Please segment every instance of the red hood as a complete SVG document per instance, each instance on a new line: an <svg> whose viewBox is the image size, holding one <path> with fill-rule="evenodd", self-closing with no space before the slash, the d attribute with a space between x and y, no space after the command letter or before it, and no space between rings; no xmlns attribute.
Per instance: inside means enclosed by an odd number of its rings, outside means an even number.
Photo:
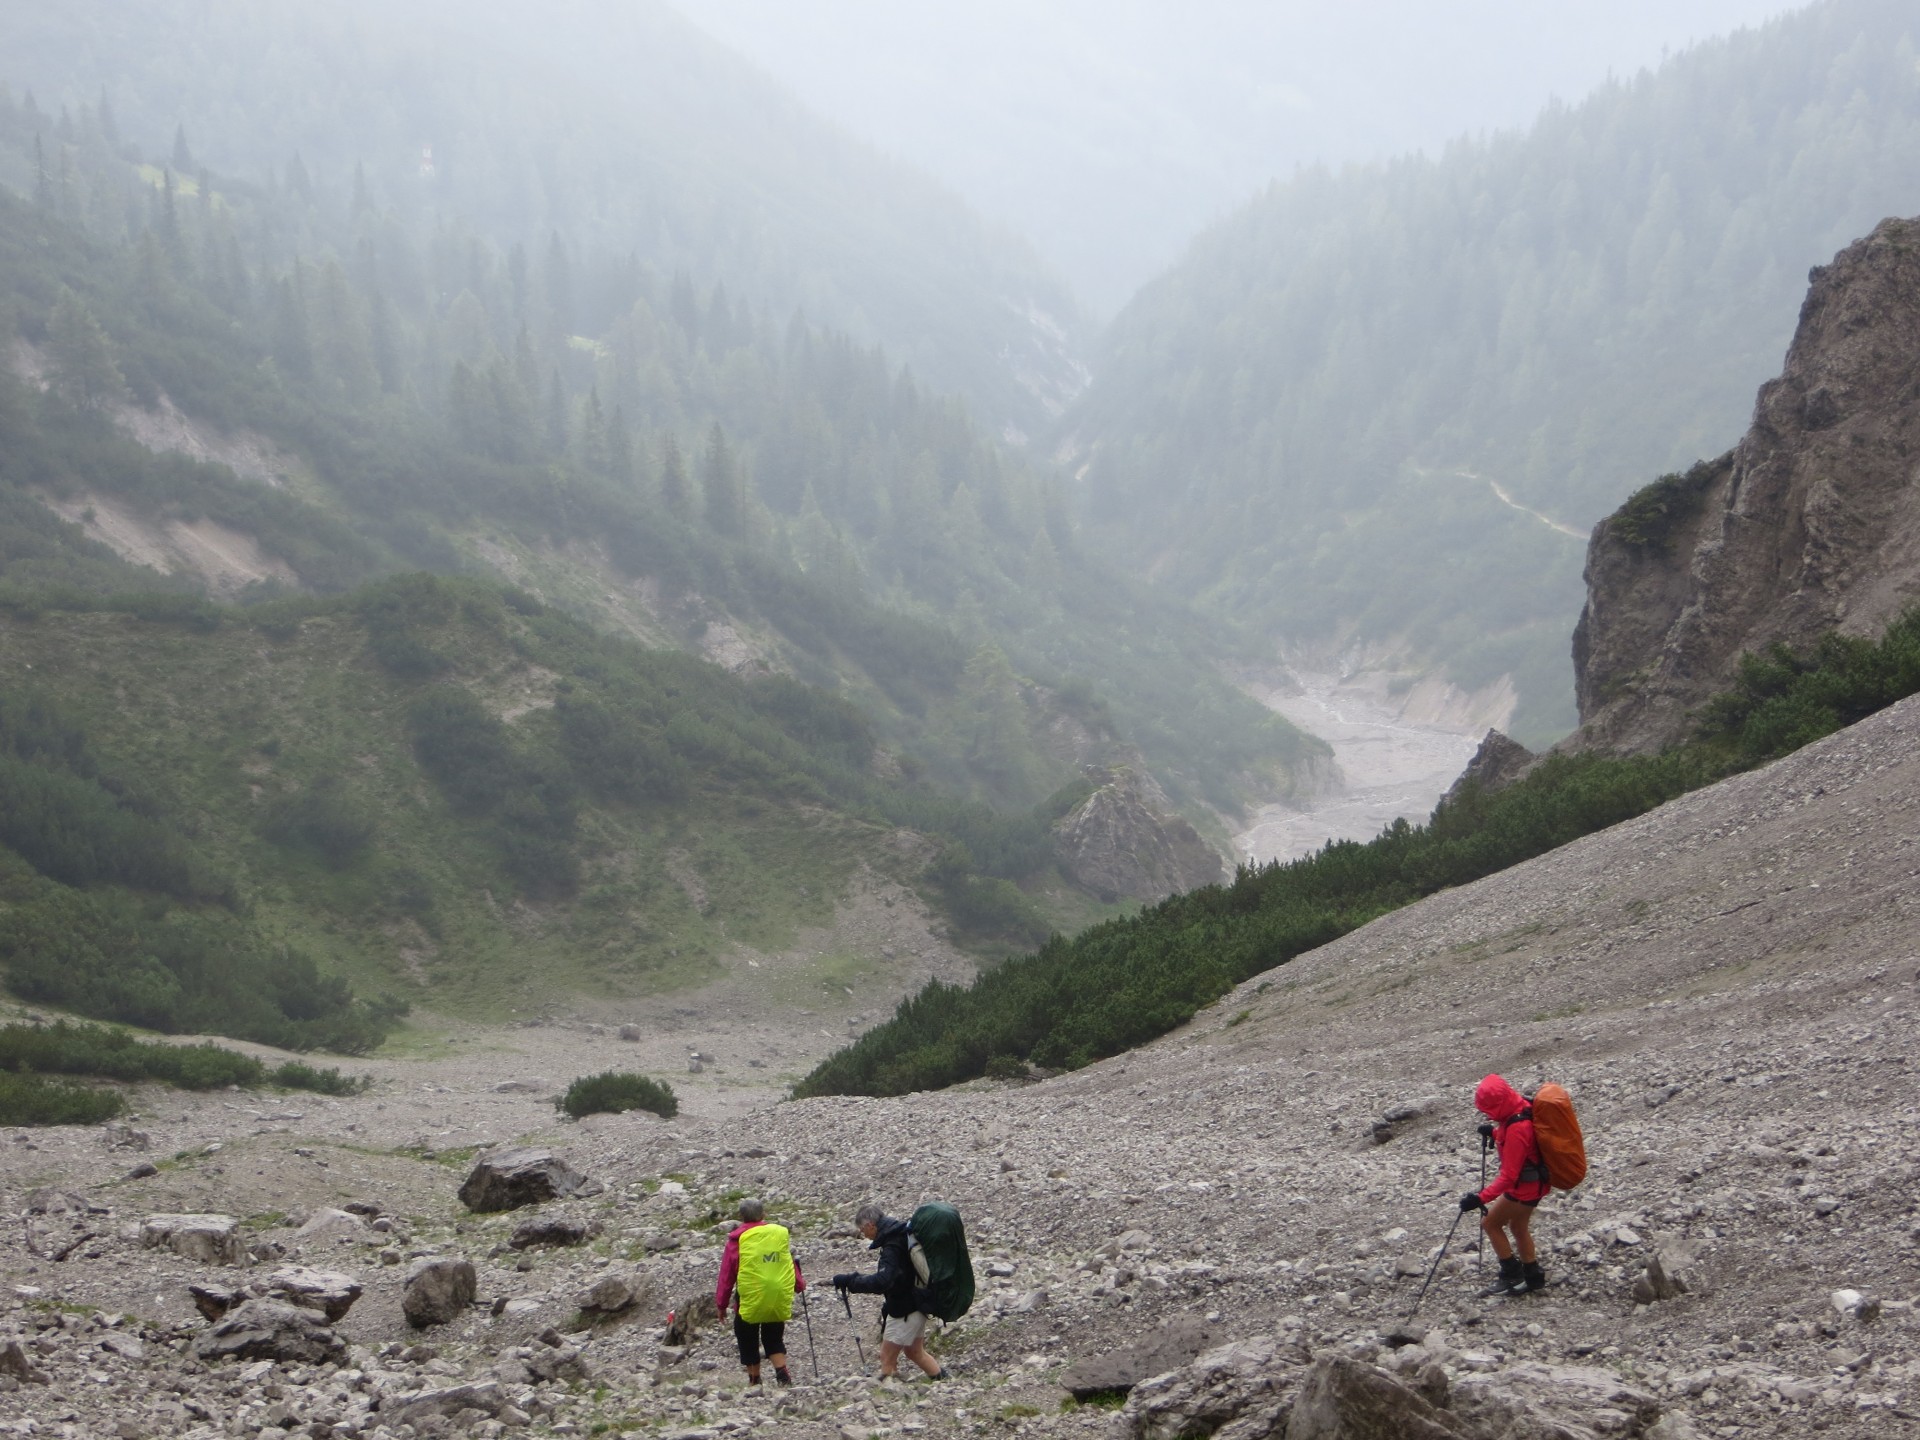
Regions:
<svg viewBox="0 0 1920 1440"><path fill-rule="evenodd" d="M1479 1083L1475 1095L1475 1108L1495 1122L1508 1122L1528 1106L1526 1099L1497 1074L1490 1074Z"/></svg>

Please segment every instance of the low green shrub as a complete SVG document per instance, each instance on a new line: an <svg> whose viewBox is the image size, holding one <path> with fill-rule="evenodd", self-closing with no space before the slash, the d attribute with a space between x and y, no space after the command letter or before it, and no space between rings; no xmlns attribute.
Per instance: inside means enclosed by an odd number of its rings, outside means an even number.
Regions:
<svg viewBox="0 0 1920 1440"><path fill-rule="evenodd" d="M596 1113L621 1113L634 1109L644 1109L669 1120L679 1112L677 1098L670 1085L637 1073L609 1071L575 1080L555 1104L574 1118Z"/></svg>
<svg viewBox="0 0 1920 1440"><path fill-rule="evenodd" d="M159 1080L183 1089L201 1090L262 1083L267 1069L254 1058L210 1044L180 1045L140 1041L121 1029L61 1021L47 1026L10 1024L0 1028L0 1070L95 1076L129 1082Z"/></svg>
<svg viewBox="0 0 1920 1440"><path fill-rule="evenodd" d="M332 1096L348 1096L362 1093L371 1088L372 1077L346 1075L336 1068L319 1069L297 1061L283 1063L267 1076L276 1085L289 1089L305 1090Z"/></svg>
<svg viewBox="0 0 1920 1440"><path fill-rule="evenodd" d="M39 1126L100 1123L124 1112L124 1099L114 1091L89 1088L62 1081L51 1081L33 1073L11 1073L0 1071L0 1125Z"/></svg>

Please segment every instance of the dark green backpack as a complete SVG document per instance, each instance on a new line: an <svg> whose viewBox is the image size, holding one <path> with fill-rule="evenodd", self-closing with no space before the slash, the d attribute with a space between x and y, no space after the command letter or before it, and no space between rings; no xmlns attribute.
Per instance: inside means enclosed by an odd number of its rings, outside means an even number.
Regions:
<svg viewBox="0 0 1920 1440"><path fill-rule="evenodd" d="M967 1314L975 1295L975 1280L961 1214L951 1205L935 1201L916 1208L908 1224L926 1265L925 1283L916 1288L916 1302L921 1310L950 1323Z"/></svg>

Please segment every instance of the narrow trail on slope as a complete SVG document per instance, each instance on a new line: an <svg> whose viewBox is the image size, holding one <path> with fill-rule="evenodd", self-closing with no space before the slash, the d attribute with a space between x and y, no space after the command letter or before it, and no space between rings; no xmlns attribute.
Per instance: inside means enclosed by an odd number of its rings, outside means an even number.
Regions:
<svg viewBox="0 0 1920 1440"><path fill-rule="evenodd" d="M1511 493L1497 481L1469 470L1457 469L1437 471L1421 467L1412 467L1415 473L1425 477L1439 474L1486 484L1493 495L1506 506L1530 517L1559 533L1584 542L1590 539L1590 532L1561 522L1514 499Z"/></svg>

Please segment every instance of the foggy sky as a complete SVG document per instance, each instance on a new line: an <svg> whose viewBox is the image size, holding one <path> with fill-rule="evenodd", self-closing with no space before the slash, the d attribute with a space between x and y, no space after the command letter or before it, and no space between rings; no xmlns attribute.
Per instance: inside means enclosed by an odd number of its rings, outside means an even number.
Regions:
<svg viewBox="0 0 1920 1440"><path fill-rule="evenodd" d="M1608 79L1660 64L1662 54L1799 7L1776 0L1449 0L1380 0L1334 5L1322 0L779 0L675 0L687 15L861 137L921 166L958 190L988 218L1030 238L1096 313L1109 315L1144 281L1176 259L1195 231L1298 165L1375 159L1441 145L1460 134L1524 125L1554 96L1574 101Z"/></svg>

